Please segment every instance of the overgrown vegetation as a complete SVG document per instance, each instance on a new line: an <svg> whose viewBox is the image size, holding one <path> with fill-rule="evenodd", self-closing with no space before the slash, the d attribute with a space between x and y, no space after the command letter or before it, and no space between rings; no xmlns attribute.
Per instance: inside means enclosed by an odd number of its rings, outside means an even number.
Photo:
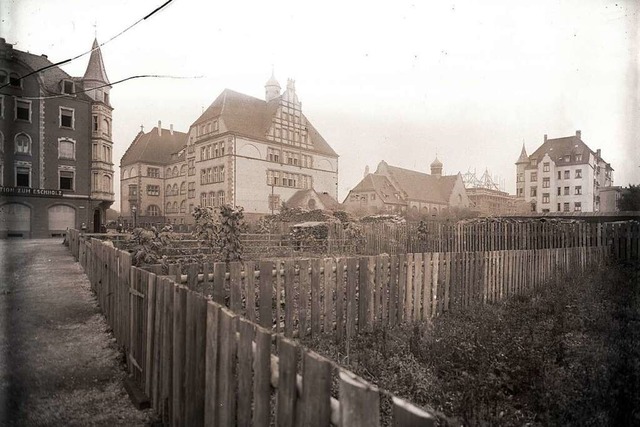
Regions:
<svg viewBox="0 0 640 427"><path fill-rule="evenodd" d="M243 252L242 244L240 239L241 233L245 232L246 226L242 207L233 207L229 205L224 205L216 212L210 207L203 207L199 206L195 208L193 215L195 219L195 229L194 234L201 244L212 248L213 252L218 260L226 262L241 261Z"/></svg>
<svg viewBox="0 0 640 427"><path fill-rule="evenodd" d="M434 321L377 330L370 334L361 334L351 341L349 354L326 337L306 342L312 348L343 364L368 380L414 403L457 418L463 425L576 425L640 425L640 292L637 266L612 267L577 278L561 278L535 294L515 297L501 304L473 307L462 312L445 314Z"/></svg>

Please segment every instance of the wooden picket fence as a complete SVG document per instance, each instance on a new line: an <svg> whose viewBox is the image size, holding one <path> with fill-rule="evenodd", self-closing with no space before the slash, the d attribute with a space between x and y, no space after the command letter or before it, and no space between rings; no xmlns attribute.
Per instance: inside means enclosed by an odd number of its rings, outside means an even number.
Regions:
<svg viewBox="0 0 640 427"><path fill-rule="evenodd" d="M149 398L151 405L162 418L164 425L189 426L209 425L220 426L244 425L267 426L274 424L280 426L377 426L381 424L380 394L389 394L293 341L271 331L165 276L160 276L148 270L131 266L131 255L97 239L86 240L76 233L69 240L89 278L101 307L118 343L125 347L129 372L134 380ZM436 425L436 418L430 413L393 395L393 426ZM334 378L339 382L339 393L332 395L331 388Z"/></svg>
<svg viewBox="0 0 640 427"><path fill-rule="evenodd" d="M161 266L141 268L131 266L131 255L95 238L89 239L72 229L68 236L70 249L85 269L103 311L118 342L126 349L129 372L168 425L311 425L374 426L380 423L380 395L385 392L300 346L290 339L308 334L330 334L339 341L348 340L361 331L371 331L376 324L394 324L432 318L447 311L463 309L469 305L493 302L534 289L559 274L577 274L612 257L620 259L640 259L638 222L626 222L604 226L601 244L542 249L463 252L441 252L370 256L189 265L183 275L177 265L170 266L169 275L162 275ZM393 425L435 425L435 418L426 411L393 397ZM332 375L338 375L339 393L331 396ZM298 359L304 361L298 370Z"/></svg>

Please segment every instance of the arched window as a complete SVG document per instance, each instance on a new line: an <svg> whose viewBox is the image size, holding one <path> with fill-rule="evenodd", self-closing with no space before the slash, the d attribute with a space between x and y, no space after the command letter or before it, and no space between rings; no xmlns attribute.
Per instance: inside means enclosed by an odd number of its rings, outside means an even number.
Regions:
<svg viewBox="0 0 640 427"><path fill-rule="evenodd" d="M129 177L129 170L125 168L122 173L123 177L123 179L128 179Z"/></svg>
<svg viewBox="0 0 640 427"><path fill-rule="evenodd" d="M183 181L180 186L180 194L186 194L186 182Z"/></svg>
<svg viewBox="0 0 640 427"><path fill-rule="evenodd" d="M438 209L436 207L432 207L432 215L437 215L438 213Z"/></svg>
<svg viewBox="0 0 640 427"><path fill-rule="evenodd" d="M185 213L186 211L186 200L182 200L180 206L180 213Z"/></svg>
<svg viewBox="0 0 640 427"><path fill-rule="evenodd" d="M172 211L173 213L177 213L178 211L178 206L177 202L173 202Z"/></svg>
<svg viewBox="0 0 640 427"><path fill-rule="evenodd" d="M178 187L177 183L175 184L173 184L172 191L172 195L177 195L179 194Z"/></svg>
<svg viewBox="0 0 640 427"><path fill-rule="evenodd" d="M165 178L171 178L171 169L170 167L166 169L166 174Z"/></svg>
<svg viewBox="0 0 640 427"><path fill-rule="evenodd" d="M165 194L166 196L170 196L171 194L171 185L167 185Z"/></svg>
<svg viewBox="0 0 640 427"><path fill-rule="evenodd" d="M58 146L59 159L68 159L75 160L75 142L70 139L59 139Z"/></svg>
<svg viewBox="0 0 640 427"><path fill-rule="evenodd" d="M150 216L160 216L160 208L156 205L150 205L147 209L147 215Z"/></svg>
<svg viewBox="0 0 640 427"><path fill-rule="evenodd" d="M131 171L130 177L132 178L137 176L137 172L134 166L133 168L132 166Z"/></svg>
<svg viewBox="0 0 640 427"><path fill-rule="evenodd" d="M165 214L170 214L171 212L171 206L172 208L171 202L167 202L165 212Z"/></svg>
<svg viewBox="0 0 640 427"><path fill-rule="evenodd" d="M174 176L178 176L178 170L177 166L174 166L172 171L172 175Z"/></svg>
<svg viewBox="0 0 640 427"><path fill-rule="evenodd" d="M103 132L108 136L112 135L111 134L110 123L108 119L106 117L103 121Z"/></svg>
<svg viewBox="0 0 640 427"><path fill-rule="evenodd" d="M182 165L180 171L180 175L186 175L187 171L187 167L186 165Z"/></svg>
<svg viewBox="0 0 640 427"><path fill-rule="evenodd" d="M30 136L24 133L20 133L15 136L15 153L20 154L31 154L31 140Z"/></svg>
<svg viewBox="0 0 640 427"><path fill-rule="evenodd" d="M218 206L224 206L225 202L225 195L224 191L219 191L218 194Z"/></svg>

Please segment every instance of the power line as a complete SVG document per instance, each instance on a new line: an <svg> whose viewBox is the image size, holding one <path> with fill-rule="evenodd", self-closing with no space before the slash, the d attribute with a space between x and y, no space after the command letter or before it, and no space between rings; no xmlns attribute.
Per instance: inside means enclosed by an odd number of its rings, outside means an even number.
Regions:
<svg viewBox="0 0 640 427"><path fill-rule="evenodd" d="M73 61L90 53L96 50L115 39L150 17L164 8L174 0L167 0L165 3L158 7L148 14L142 18L132 24L123 30L106 41L91 49L87 51L68 59L51 64L36 70L28 73L22 76L17 79L19 81L27 77L54 67L60 66ZM0 90L10 85L10 81L1 86L0 85Z"/></svg>
<svg viewBox="0 0 640 427"><path fill-rule="evenodd" d="M34 97L28 97L21 96L20 99L31 100L42 100L60 98L66 97L70 95L75 95L102 88L107 87L113 86L130 80L144 78L156 78L179 79L199 79L205 76L176 76L166 75L146 74L144 75L137 75L128 77L117 81L112 83L108 83L95 87L74 92L61 94L57 95ZM10 94L4 94L0 93L0 95L14 96Z"/></svg>

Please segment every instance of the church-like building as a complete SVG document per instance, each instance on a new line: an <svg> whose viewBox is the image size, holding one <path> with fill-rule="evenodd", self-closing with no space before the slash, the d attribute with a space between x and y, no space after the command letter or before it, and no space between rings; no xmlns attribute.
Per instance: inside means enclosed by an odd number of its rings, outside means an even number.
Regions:
<svg viewBox="0 0 640 427"><path fill-rule="evenodd" d="M49 237L62 234L69 228L81 228L83 223L88 231L99 231L106 218L106 211L114 201L112 150L112 108L109 96L111 87L97 40L93 44L86 71L83 77L73 77L47 59L47 55L36 55L16 49L4 39L0 39L0 237Z"/></svg>
<svg viewBox="0 0 640 427"><path fill-rule="evenodd" d="M443 175L443 164L436 158L430 165L431 174L410 170L389 165L385 161L381 161L374 173L370 173L367 166L363 179L349 192L343 203L345 209L358 214L383 213L393 213L434 216L441 214L451 208L468 208L470 204L461 174L451 175Z"/></svg>
<svg viewBox="0 0 640 427"><path fill-rule="evenodd" d="M141 131L121 160L122 215L132 221L134 210L142 223L169 222L176 224L190 224L194 207L199 205L216 207L225 204L243 207L248 218L276 212L288 201L304 200L315 206L318 198L329 205L328 198L337 199L338 156L304 114L296 92L294 80L289 80L283 93L279 83L272 74L265 86L265 99L258 99L226 88L192 124L187 133L155 128L148 135ZM299 192L313 189L322 198L301 197ZM151 151L139 148L150 139L154 139ZM151 173L156 184L147 183Z"/></svg>

